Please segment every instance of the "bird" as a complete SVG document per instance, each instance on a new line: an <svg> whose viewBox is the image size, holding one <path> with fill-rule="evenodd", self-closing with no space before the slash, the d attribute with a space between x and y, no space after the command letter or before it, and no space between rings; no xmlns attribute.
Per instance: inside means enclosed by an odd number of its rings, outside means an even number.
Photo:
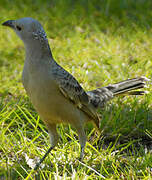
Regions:
<svg viewBox="0 0 152 180"><path fill-rule="evenodd" d="M76 79L67 71L57 63L53 57L51 49L49 45L48 39L46 34L41 24L36 20L30 17L26 17L15 20L7 20L1 25L11 27L23 42L25 49L25 57L24 66L22 74L22 82L27 94L29 97L34 107L47 127L50 138L51 145L45 154L35 166L36 171L40 165L55 146L58 142L59 136L56 129L57 125L62 123L67 124L71 124L76 130L78 134L79 140L81 147L80 158L82 161L84 154L84 150L87 139L84 129L84 125L88 122L92 121L98 130L101 119L100 115L98 110L104 107L107 102L115 97L119 95L142 95L146 93L146 91L136 90L145 87L146 83L149 79L143 76L125 80L114 84L110 84L107 86L99 88L89 91L85 91Z"/></svg>

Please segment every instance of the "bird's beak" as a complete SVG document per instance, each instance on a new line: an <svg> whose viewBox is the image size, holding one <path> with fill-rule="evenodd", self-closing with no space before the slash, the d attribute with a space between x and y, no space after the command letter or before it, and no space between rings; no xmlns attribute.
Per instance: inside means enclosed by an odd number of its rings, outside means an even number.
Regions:
<svg viewBox="0 0 152 180"><path fill-rule="evenodd" d="M9 20L1 24L4 26L7 26L13 28L14 28L14 20Z"/></svg>

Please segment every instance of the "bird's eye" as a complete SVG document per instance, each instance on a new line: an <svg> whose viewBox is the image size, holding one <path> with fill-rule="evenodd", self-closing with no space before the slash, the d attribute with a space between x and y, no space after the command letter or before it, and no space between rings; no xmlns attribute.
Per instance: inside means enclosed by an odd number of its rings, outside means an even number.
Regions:
<svg viewBox="0 0 152 180"><path fill-rule="evenodd" d="M20 31L21 31L22 28L20 26L16 26L17 30Z"/></svg>

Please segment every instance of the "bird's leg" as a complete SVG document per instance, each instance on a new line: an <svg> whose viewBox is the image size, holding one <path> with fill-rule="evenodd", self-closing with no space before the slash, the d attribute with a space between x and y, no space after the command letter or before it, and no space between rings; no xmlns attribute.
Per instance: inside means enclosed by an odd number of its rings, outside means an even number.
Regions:
<svg viewBox="0 0 152 180"><path fill-rule="evenodd" d="M43 162L48 155L51 151L56 145L58 141L58 134L56 128L56 124L47 124L50 137L51 147L50 147L42 158L41 160L40 158L40 160L36 165L34 169L35 170L37 170L42 162Z"/></svg>
<svg viewBox="0 0 152 180"><path fill-rule="evenodd" d="M82 161L84 156L84 152L85 146L81 146L80 159L80 161Z"/></svg>
<svg viewBox="0 0 152 180"><path fill-rule="evenodd" d="M34 170L37 170L41 164L45 159L51 151L53 149L52 145L47 151L45 154L36 165L35 164Z"/></svg>
<svg viewBox="0 0 152 180"><path fill-rule="evenodd" d="M86 137L85 133L84 128L83 126L78 126L76 127L78 134L81 147L80 157L80 161L82 161L84 156L84 152L86 141Z"/></svg>

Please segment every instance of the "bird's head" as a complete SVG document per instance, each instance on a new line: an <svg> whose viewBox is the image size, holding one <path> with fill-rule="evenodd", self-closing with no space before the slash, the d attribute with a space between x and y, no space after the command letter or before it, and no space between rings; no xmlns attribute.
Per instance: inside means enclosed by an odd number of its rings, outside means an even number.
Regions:
<svg viewBox="0 0 152 180"><path fill-rule="evenodd" d="M41 24L36 20L32 18L26 17L27 18L23 18L16 20L9 20L3 23L2 25L11 27L16 33L23 41L25 44L29 43L34 40L35 41L39 40L40 41L46 41L47 39L45 32Z"/></svg>

